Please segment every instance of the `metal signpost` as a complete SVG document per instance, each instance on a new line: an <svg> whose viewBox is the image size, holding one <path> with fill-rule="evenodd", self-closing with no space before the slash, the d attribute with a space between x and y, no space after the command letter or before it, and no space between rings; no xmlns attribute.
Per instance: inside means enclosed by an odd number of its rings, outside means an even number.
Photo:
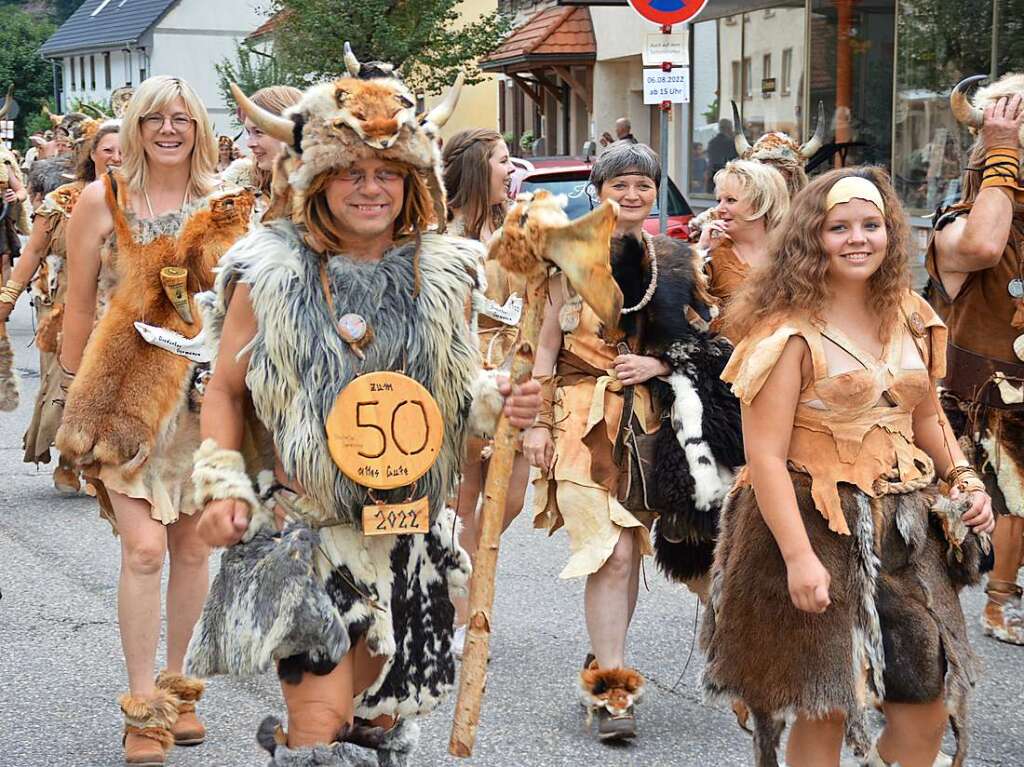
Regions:
<svg viewBox="0 0 1024 767"><path fill-rule="evenodd" d="M661 26L661 35L648 35L642 58L644 68L644 104L659 104L660 109L659 154L665 171L662 175L658 199L660 232L664 234L667 228L668 206L668 134L673 104L689 102L688 35L672 34L672 25L694 20L706 4L708 0L628 0L631 7L644 18Z"/></svg>

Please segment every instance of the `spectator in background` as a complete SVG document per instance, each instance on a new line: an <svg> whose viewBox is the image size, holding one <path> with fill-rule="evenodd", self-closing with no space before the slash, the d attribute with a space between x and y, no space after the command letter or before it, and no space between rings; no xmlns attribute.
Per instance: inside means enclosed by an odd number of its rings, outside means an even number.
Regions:
<svg viewBox="0 0 1024 767"><path fill-rule="evenodd" d="M691 159L690 182L690 191L695 192L699 192L705 189L708 163L703 144L698 142L693 144Z"/></svg>
<svg viewBox="0 0 1024 767"><path fill-rule="evenodd" d="M712 180L716 172L725 167L726 163L739 157L735 146L735 134L733 124L731 120L724 118L718 121L719 132L709 141L707 149L707 160L708 164L705 188L706 193L712 193L714 189Z"/></svg>
<svg viewBox="0 0 1024 767"><path fill-rule="evenodd" d="M617 141L625 141L632 144L639 143L635 136L631 133L631 123L629 119L625 117L621 117L616 120L615 127L615 135L614 139L606 130L602 135L600 142L601 146L605 147L609 146Z"/></svg>

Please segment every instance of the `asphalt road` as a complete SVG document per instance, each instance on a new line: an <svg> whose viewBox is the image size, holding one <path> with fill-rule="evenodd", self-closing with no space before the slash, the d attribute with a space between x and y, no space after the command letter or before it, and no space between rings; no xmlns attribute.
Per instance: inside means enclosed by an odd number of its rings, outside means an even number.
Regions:
<svg viewBox="0 0 1024 767"><path fill-rule="evenodd" d="M513 767L595 764L691 767L735 767L752 764L749 738L735 726L731 712L702 702L699 679L703 660L692 644L697 600L683 589L669 584L649 566L630 637L630 660L649 680L645 698L638 709L640 738L620 748L601 745L588 733L577 697L576 673L587 648L580 581L562 582L556 577L566 558L567 542L562 534L548 540L522 515L504 536L499 571L489 681L475 754L461 761L446 755L454 697L424 720L418 765L489 765ZM22 464L21 440L38 384L38 354L29 344L32 332L28 308L22 301L9 324L22 380L22 405L15 413L0 413L0 723L0 767L120 767L120 722L115 698L126 686L116 620L117 541L89 498L60 496L50 485L50 467ZM985 673L975 698L971 765L1024 765L1024 648L1012 648L981 637L977 619L983 599L979 589L963 595L973 638L985 661ZM200 709L211 733L204 746L173 751L169 763L175 767L248 767L267 763L253 736L262 716L283 711L275 679L213 679Z"/></svg>

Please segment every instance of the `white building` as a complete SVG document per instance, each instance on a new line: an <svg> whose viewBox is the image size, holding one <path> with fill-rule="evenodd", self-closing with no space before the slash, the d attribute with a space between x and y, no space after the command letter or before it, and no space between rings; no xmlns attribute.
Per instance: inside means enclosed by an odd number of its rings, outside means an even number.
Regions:
<svg viewBox="0 0 1024 767"><path fill-rule="evenodd" d="M231 131L234 105L225 103L219 91L215 65L225 58L234 56L236 44L244 39L266 19L259 12L260 0L87 0L40 48L40 54L54 63L59 108L64 112L74 101L93 101L107 103L112 90L125 85L135 86L151 75L163 74L181 77L192 85L208 108L218 134Z"/></svg>

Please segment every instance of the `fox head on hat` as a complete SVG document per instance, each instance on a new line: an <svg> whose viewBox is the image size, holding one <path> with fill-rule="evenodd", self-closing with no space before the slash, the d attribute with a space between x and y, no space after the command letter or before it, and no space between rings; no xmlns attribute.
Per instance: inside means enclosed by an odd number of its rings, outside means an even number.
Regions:
<svg viewBox="0 0 1024 767"><path fill-rule="evenodd" d="M311 86L295 105L279 116L261 108L249 99L234 83L231 90L244 115L264 132L285 143L288 148L287 158L278 161L274 186L274 194L292 194L292 215L299 211L304 194L316 178L327 171L344 169L359 159L373 158L401 163L423 174L433 200L435 223L443 228L445 220L445 195L441 173L441 158L437 140L439 131L454 111L464 79L461 72L453 87L442 102L429 112L418 117L415 112L415 98L402 81L392 74L369 77L351 76ZM358 63L354 56L346 55L346 64L350 73ZM287 172L287 190L279 177Z"/></svg>

